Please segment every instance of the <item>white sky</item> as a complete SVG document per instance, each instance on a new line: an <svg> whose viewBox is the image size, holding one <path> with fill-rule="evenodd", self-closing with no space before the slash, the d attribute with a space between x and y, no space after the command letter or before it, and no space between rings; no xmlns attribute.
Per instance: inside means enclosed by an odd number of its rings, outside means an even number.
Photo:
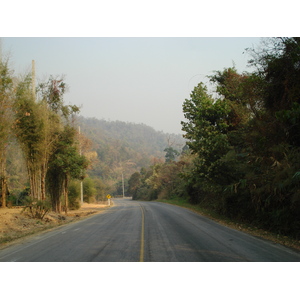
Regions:
<svg viewBox="0 0 300 300"><path fill-rule="evenodd" d="M169 133L181 133L181 123L183 119L182 106L184 99L189 97L191 90L201 81L208 81L204 76L211 75L214 70L222 70L235 64L238 70L245 71L249 54L243 54L245 48L259 44L259 38L186 38L162 38L124 38L27 38L23 37L11 38L2 38L3 53L9 53L12 67L16 74L23 74L31 71L31 61L35 59L36 69L36 76L38 80L46 80L49 75L65 75L65 79L70 89L65 96L66 103L79 105L83 116L101 119L116 120L147 124L156 129Z"/></svg>

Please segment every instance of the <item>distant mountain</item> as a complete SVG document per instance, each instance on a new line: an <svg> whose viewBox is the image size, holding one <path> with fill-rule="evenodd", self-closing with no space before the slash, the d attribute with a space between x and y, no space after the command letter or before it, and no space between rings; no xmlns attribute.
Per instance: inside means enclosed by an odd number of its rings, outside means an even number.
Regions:
<svg viewBox="0 0 300 300"><path fill-rule="evenodd" d="M88 171L91 177L98 177L110 184L119 181L123 173L124 176L127 180L133 172L140 171L141 167L146 167L155 161L160 160L164 160L165 154L164 149L170 146L181 152L186 142L180 134L169 134L156 131L151 127L144 124L136 124L128 122L99 120L95 118L78 117L78 122L82 133L93 142L91 152L97 153L97 158L93 165L93 169Z"/></svg>

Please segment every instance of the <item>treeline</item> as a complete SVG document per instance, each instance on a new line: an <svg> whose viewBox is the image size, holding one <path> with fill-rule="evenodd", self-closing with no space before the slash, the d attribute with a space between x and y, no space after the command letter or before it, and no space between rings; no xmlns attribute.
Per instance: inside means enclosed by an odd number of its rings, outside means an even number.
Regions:
<svg viewBox="0 0 300 300"><path fill-rule="evenodd" d="M66 211L75 203L69 203L69 186L71 179L83 180L84 170L88 167L89 161L85 156L81 155L79 150L80 142L85 140L84 136L79 136L77 130L74 126L74 116L80 110L76 106L64 104L63 97L66 85L62 78L56 78L50 77L48 81L40 83L37 87L30 74L18 79L10 69L7 61L1 60L0 65L0 159L1 167L0 171L1 207L18 203L26 206L34 216L41 217L49 208L61 213L62 208Z"/></svg>
<svg viewBox="0 0 300 300"><path fill-rule="evenodd" d="M239 73L234 67L222 69L209 78L215 89L214 93L209 93L207 87L200 82L191 93L190 98L184 101L183 108L185 119L181 124L187 141L187 148L179 159L153 165L133 174L129 181L129 191L135 199L150 200L160 198L183 197L191 203L203 206L238 221L245 222L268 229L274 232L299 238L300 229L300 72L300 38L265 38L259 48L247 50L250 55L249 64L255 71Z"/></svg>

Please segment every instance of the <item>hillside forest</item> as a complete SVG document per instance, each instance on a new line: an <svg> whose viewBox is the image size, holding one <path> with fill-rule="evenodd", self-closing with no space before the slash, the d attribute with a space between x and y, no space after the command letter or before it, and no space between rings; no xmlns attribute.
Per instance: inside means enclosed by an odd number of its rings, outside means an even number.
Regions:
<svg viewBox="0 0 300 300"><path fill-rule="evenodd" d="M104 200L107 193L111 194L116 197L131 196L128 192L128 180L133 173L138 172L142 169L157 163L164 163L168 154L170 148L179 153L180 153L185 145L185 139L179 134L170 134L156 131L152 128L144 124L136 124L127 122L99 120L94 118L77 117L77 122L82 132L89 142L89 149L83 153L89 159L90 163L86 173L85 183L89 182L95 191L95 200Z"/></svg>
<svg viewBox="0 0 300 300"><path fill-rule="evenodd" d="M50 209L59 212L80 207L81 182L83 187L83 200L87 202L103 201L108 192L114 196L132 196L133 200L181 199L193 205L197 205L236 221L251 224L270 231L299 239L300 223L300 38L265 38L258 47L245 49L251 71L239 73L234 66L215 71L213 75L208 77L212 89L201 82L192 90L189 98L183 100L184 119L181 123L184 136L158 132L146 125L86 118L79 116L80 109L74 105L65 105L63 97L67 87L63 77L55 78L51 76L47 81L34 86L31 73L16 76L9 66L9 60L0 60L0 172L1 206L23 205L34 212L35 216L41 217Z"/></svg>
<svg viewBox="0 0 300 300"><path fill-rule="evenodd" d="M129 192L133 195L133 199L185 199L191 204L199 206L235 221L253 225L280 234L299 239L300 231L300 53L300 38L265 38L258 47L245 49L249 57L249 65L253 71L239 73L234 66L217 71L208 79L213 88L211 93L201 81L191 92L190 97L183 102L183 111L185 119L181 123L187 143L182 155L178 159L171 158L163 163L156 163L133 174L129 180Z"/></svg>

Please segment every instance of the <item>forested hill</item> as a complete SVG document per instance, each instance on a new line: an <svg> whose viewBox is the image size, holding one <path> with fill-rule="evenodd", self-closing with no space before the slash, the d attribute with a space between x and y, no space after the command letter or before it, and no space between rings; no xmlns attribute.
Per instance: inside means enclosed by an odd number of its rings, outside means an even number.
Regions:
<svg viewBox="0 0 300 300"><path fill-rule="evenodd" d="M170 145L177 150L181 150L185 143L181 134L170 134L155 130L150 126L143 124L137 124L128 122L116 121L108 121L101 119L101 120L94 118L85 118L81 116L78 120L84 134L94 142L98 144L108 143L116 141L120 142L125 146L132 148L139 152L149 155L160 157L165 155L163 151L166 147Z"/></svg>
<svg viewBox="0 0 300 300"><path fill-rule="evenodd" d="M94 154L95 159L92 165L92 169L88 171L89 176L100 179L110 186L121 180L122 174L123 173L125 180L129 178L132 173L139 171L143 167L147 167L154 162L158 160L164 160L165 154L164 149L170 146L180 152L186 143L180 134L169 134L162 132L158 132L151 127L144 124L137 124L119 121L111 121L101 120L94 118L87 118L80 116L77 121L82 133L93 142L89 152Z"/></svg>

